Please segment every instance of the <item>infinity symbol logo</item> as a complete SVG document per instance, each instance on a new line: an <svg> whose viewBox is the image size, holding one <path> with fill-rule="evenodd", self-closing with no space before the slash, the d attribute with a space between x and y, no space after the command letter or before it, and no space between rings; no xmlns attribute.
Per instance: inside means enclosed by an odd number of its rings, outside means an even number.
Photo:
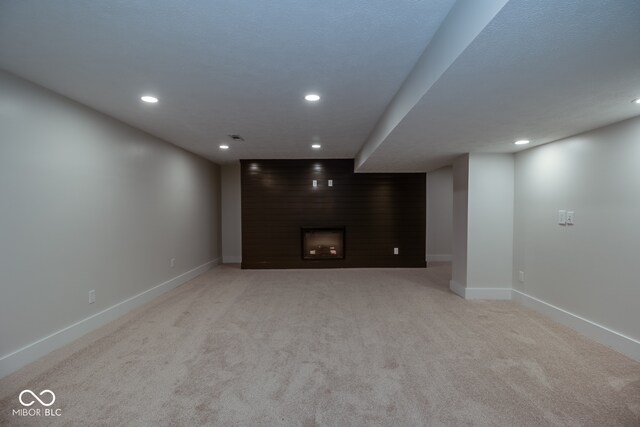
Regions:
<svg viewBox="0 0 640 427"><path fill-rule="evenodd" d="M35 403L34 399L28 402L23 401L23 394L29 394L42 405L48 407L54 404L56 398L54 393L50 390L44 390L38 395L43 396L43 394L47 393L51 395L51 403L46 403L42 401L33 391L26 389L21 392L19 396L19 400L22 405L28 407Z"/></svg>

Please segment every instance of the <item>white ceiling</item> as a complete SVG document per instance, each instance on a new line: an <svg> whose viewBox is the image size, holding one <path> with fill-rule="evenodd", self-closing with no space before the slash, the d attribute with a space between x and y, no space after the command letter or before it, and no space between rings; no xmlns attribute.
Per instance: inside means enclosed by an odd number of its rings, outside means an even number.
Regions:
<svg viewBox="0 0 640 427"><path fill-rule="evenodd" d="M448 163L457 154L473 151L506 152L515 150L514 139L529 138L536 145L640 114L640 107L629 102L640 95L640 2L636 0L463 0L451 0L335 0L225 1L129 0L93 2L31 0L0 2L0 67L219 163L245 158L341 158L358 156L359 171L426 171ZM392 100L406 80L419 79L444 56L448 47L451 60L401 115ZM456 25L480 15L472 9L487 6L500 12L489 14L461 49ZM372 145L373 131L390 116L396 119L385 135ZM234 143L226 153L217 147L230 133L240 133L247 141ZM308 104L301 98L308 91L317 91L323 97L319 104ZM161 100L157 105L141 104L138 97L144 93L156 94ZM310 151L311 141L322 141L322 151Z"/></svg>
<svg viewBox="0 0 640 427"><path fill-rule="evenodd" d="M640 0L511 0L483 30L359 169L363 172L384 171L426 171L447 164L457 155L468 152L512 152L549 142L635 116L640 115L640 107L630 101L640 96ZM524 148L513 144L518 139L529 139L532 143Z"/></svg>
<svg viewBox="0 0 640 427"><path fill-rule="evenodd" d="M172 0L116 1L34 0L0 2L0 67L217 162L243 158L264 158L353 157L456 0L282 0L274 1L242 0ZM247 142L233 144L227 153L217 148L232 133L239 133ZM138 98L145 93L157 94L161 101L156 105L142 105ZM310 106L302 97L311 90L323 95L319 104ZM319 153L310 149L311 142L319 139L324 147Z"/></svg>

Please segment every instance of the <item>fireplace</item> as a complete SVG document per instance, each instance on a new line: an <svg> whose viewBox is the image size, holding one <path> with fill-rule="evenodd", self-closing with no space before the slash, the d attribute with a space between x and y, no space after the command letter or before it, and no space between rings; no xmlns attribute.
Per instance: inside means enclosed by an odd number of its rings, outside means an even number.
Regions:
<svg viewBox="0 0 640 427"><path fill-rule="evenodd" d="M345 255L345 250L344 239L345 231L344 227L302 227L302 258L305 260L317 260L340 259L344 259Z"/></svg>

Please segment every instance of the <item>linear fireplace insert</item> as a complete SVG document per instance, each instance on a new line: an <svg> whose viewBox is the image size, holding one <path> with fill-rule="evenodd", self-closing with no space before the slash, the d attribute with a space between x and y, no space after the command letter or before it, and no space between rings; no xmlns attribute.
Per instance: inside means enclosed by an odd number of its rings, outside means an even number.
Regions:
<svg viewBox="0 0 640 427"><path fill-rule="evenodd" d="M344 259L345 254L345 227L302 227L302 258L306 260Z"/></svg>

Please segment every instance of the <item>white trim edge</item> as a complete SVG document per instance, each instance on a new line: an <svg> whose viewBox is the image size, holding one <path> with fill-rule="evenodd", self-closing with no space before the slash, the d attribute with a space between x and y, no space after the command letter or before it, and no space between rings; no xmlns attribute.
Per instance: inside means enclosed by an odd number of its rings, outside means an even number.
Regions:
<svg viewBox="0 0 640 427"><path fill-rule="evenodd" d="M118 318L138 307L190 280L219 264L219 259L214 259L167 281L151 288L84 319L51 334L9 354L0 357L0 379L33 362L49 353Z"/></svg>
<svg viewBox="0 0 640 427"><path fill-rule="evenodd" d="M463 298L465 298L465 287L458 283L453 280L450 280L450 290L456 294Z"/></svg>
<svg viewBox="0 0 640 427"><path fill-rule="evenodd" d="M465 299L473 299L496 300L512 300L512 288L466 288L465 295Z"/></svg>
<svg viewBox="0 0 640 427"><path fill-rule="evenodd" d="M634 339L565 310L531 296L517 290L512 289L513 300L531 309L549 317L558 322L577 331L581 334L593 340L611 348L635 360L640 362L640 342Z"/></svg>
<svg viewBox="0 0 640 427"><path fill-rule="evenodd" d="M450 254L428 254L426 257L426 261L429 262L448 262L452 261L452 255Z"/></svg>
<svg viewBox="0 0 640 427"><path fill-rule="evenodd" d="M450 284L450 290L465 299L474 299L497 300L511 300L512 296L512 288L471 288L465 287L451 279Z"/></svg>
<svg viewBox="0 0 640 427"><path fill-rule="evenodd" d="M231 263L241 263L242 261L242 256L224 256L223 254L222 261L224 264Z"/></svg>

